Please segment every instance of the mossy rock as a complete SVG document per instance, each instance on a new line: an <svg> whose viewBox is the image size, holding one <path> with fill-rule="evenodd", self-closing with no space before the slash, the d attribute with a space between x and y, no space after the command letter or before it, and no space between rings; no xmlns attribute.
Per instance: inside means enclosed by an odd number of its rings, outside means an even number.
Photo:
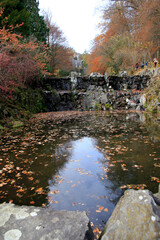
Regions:
<svg viewBox="0 0 160 240"><path fill-rule="evenodd" d="M3 130L4 128L1 124L0 126L0 130Z"/></svg>
<svg viewBox="0 0 160 240"><path fill-rule="evenodd" d="M95 105L95 109L96 111L100 111L101 109L101 104L96 103Z"/></svg>
<svg viewBox="0 0 160 240"><path fill-rule="evenodd" d="M107 110L111 109L112 106L109 104L105 104L105 109Z"/></svg>
<svg viewBox="0 0 160 240"><path fill-rule="evenodd" d="M13 124L13 128L15 128L20 127L24 125L24 123L20 121L14 121Z"/></svg>

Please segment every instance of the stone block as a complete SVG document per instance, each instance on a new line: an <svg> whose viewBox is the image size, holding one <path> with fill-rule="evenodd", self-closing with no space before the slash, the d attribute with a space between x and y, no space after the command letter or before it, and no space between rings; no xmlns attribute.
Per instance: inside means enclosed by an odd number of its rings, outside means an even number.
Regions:
<svg viewBox="0 0 160 240"><path fill-rule="evenodd" d="M139 239L148 240L155 240L160 239L160 199L154 196L150 191L146 190L127 190L124 195L119 201L116 207L106 225L101 240L141 240Z"/></svg>
<svg viewBox="0 0 160 240"><path fill-rule="evenodd" d="M47 240L93 240L94 238L93 233L91 229L89 224L89 220L85 212L73 211L74 212L64 211L55 211L49 208L44 208L29 206L18 206L11 204L4 203L0 205L0 240Z"/></svg>

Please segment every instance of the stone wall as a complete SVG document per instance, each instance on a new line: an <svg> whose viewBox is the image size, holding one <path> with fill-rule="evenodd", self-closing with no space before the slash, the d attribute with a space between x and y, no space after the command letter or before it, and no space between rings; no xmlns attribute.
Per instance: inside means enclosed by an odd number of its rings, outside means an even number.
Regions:
<svg viewBox="0 0 160 240"><path fill-rule="evenodd" d="M44 93L45 104L48 111L53 111L76 110L106 110L110 108L117 109L130 109L130 108L139 110L143 109L144 101L143 90L147 87L150 81L150 76L148 75L140 76L142 75L132 76L93 76L82 77L77 75L72 75L71 78L49 78L45 79L42 86Z"/></svg>

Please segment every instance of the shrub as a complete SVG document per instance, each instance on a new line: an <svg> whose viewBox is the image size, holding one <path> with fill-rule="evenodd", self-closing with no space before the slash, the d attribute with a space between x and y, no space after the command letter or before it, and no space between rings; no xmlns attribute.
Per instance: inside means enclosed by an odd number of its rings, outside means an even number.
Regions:
<svg viewBox="0 0 160 240"><path fill-rule="evenodd" d="M0 94L5 98L13 98L13 93L18 86L29 85L33 82L39 80L42 74L46 73L46 64L49 60L48 53L48 48L44 44L35 42L36 41L31 41L27 42L21 35L14 33L14 29L11 25L9 29L5 29L5 24L0 30L0 44L1 42L0 49ZM0 17L4 11L0 6ZM18 27L22 25L22 24L15 26Z"/></svg>

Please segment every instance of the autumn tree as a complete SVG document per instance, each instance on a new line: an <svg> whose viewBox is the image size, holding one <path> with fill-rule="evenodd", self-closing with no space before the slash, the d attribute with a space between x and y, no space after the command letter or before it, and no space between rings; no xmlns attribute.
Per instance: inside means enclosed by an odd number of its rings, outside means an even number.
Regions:
<svg viewBox="0 0 160 240"><path fill-rule="evenodd" d="M86 56L87 68L87 72L88 74L92 72L95 72L104 73L106 68L105 64L102 59L101 56L101 46L103 39L103 34L98 35L100 36L95 37L94 42L93 40L93 45L91 53Z"/></svg>
<svg viewBox="0 0 160 240"><path fill-rule="evenodd" d="M160 36L159 32L160 24L160 12L159 8L160 4L160 0L142 0L144 1L132 0L118 1L112 0L112 4L110 8L107 8L106 12L107 11L111 12L111 8L115 8L122 13L123 12L127 20L129 26L129 30L132 35L132 36L136 41L140 42L148 48L150 46L149 50L150 54L148 55L153 55L157 52L158 53L160 42ZM117 20L119 28L123 25L123 21L118 21L118 17ZM110 19L110 23L112 23L113 22L111 18ZM118 31L116 31L116 34L118 34ZM104 11L104 15L105 17L105 13Z"/></svg>
<svg viewBox="0 0 160 240"><path fill-rule="evenodd" d="M91 55L94 55L92 60L89 62L89 66L93 66L91 70L95 68L102 63L105 65L106 70L112 73L117 73L121 70L127 69L131 72L134 68L136 61L151 61L154 55L155 56L159 57L160 40L159 29L160 15L160 11L158 6L160 5L160 0L141 0L143 1L135 0L111 0L109 6L105 7L103 14L103 20L100 25L102 29L102 34L98 35L101 39L97 46L97 42L95 41ZM96 59L95 64L93 59Z"/></svg>
<svg viewBox="0 0 160 240"><path fill-rule="evenodd" d="M5 98L12 97L12 94L18 86L24 87L31 84L35 81L40 79L41 75L45 73L46 69L46 63L49 59L48 52L48 48L43 44L31 41L27 41L19 34L15 34L15 27L7 25L6 29L5 22L3 26L0 30L0 44L1 42L0 49L0 89L1 95ZM4 9L0 8L0 18L3 14L3 10ZM21 25L17 25L16 28L21 27Z"/></svg>
<svg viewBox="0 0 160 240"><path fill-rule="evenodd" d="M47 37L47 42L51 50L51 54L50 69L51 73L55 74L55 73L59 71L59 70L70 71L72 70L72 61L73 53L74 53L72 49L68 47L68 44L66 39L62 31L57 25L56 23L52 23L52 17L51 13L47 12L44 12L45 20L48 30L49 29Z"/></svg>
<svg viewBox="0 0 160 240"><path fill-rule="evenodd" d="M143 1L143 5L142 3L140 9L138 16L137 14L136 21L138 26L136 30L136 34L135 34L138 40L142 42L145 46L146 44L150 45L150 48L149 49L151 53L151 55L159 57L160 43L160 31L159 33L160 25L160 7L159 9L160 4L160 0L152 0L148 1Z"/></svg>

